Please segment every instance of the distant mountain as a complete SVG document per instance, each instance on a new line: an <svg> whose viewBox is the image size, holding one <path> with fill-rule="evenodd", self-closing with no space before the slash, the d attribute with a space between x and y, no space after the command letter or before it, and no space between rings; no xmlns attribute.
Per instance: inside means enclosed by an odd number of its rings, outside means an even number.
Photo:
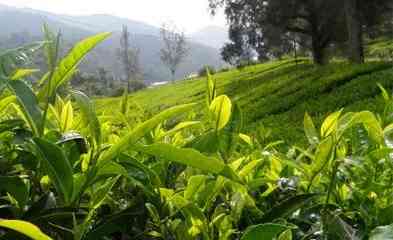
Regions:
<svg viewBox="0 0 393 240"><path fill-rule="evenodd" d="M160 49L163 44L159 36L159 28L140 22L114 16L108 15L72 16L55 14L47 12L25 8L17 8L0 5L0 48L13 47L42 39L42 24L47 23L53 30L61 30L65 51L76 41L98 32L109 31L113 32L112 36L93 51L81 67L81 71L96 73L99 67L104 67L118 77L122 76L122 67L118 57L118 52L122 25L127 25L130 33L132 45L136 47L140 50L140 59L144 74L145 81L150 82L165 81L170 80L171 77L169 72L161 62L159 54ZM193 72L197 72L203 65L211 65L219 68L223 63L220 57L219 51L213 47L190 38L189 46L190 48L190 54L180 67L176 76L177 78L181 78Z"/></svg>
<svg viewBox="0 0 393 240"><path fill-rule="evenodd" d="M208 26L192 34L191 34L190 38L194 41L217 49L221 49L224 45L225 43L229 41L228 32L228 30L222 27L216 26Z"/></svg>

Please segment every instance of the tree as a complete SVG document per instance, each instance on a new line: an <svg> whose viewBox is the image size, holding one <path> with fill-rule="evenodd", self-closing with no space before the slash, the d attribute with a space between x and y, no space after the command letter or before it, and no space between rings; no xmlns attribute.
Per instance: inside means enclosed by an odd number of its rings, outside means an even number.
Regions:
<svg viewBox="0 0 393 240"><path fill-rule="evenodd" d="M189 52L188 44L186 40L185 34L177 29L174 25L164 24L161 28L161 36L163 43L163 47L161 48L160 55L161 60L169 69L171 73L172 77L172 81L174 81L176 72L180 63L184 61Z"/></svg>
<svg viewBox="0 0 393 240"><path fill-rule="evenodd" d="M224 7L227 19L230 25L243 29L244 36L248 38L249 43L253 45L258 52L266 51L266 48L273 47L283 44L290 44L285 37L288 33L305 35L310 38L311 44L310 49L313 54L314 62L318 64L323 64L327 62L326 50L330 44L338 39L336 33L342 24L340 16L343 15L341 1L337 0L290 0L263 0L259 1L251 0L209 0L211 9L215 10L220 7ZM269 40L271 43L269 47Z"/></svg>
<svg viewBox="0 0 393 240"><path fill-rule="evenodd" d="M392 21L392 17L391 13L393 10L393 4L391 0L370 0L366 1L356 0L345 0L344 3L347 30L348 44L348 57L351 62L358 63L364 63L364 46L363 42L364 28L373 28L378 26L383 25ZM374 37L376 37L380 34L375 34Z"/></svg>
<svg viewBox="0 0 393 240"><path fill-rule="evenodd" d="M360 13L358 4L358 0L345 0L344 2L345 8L345 12L347 27L348 38L349 60L356 63L364 63L364 57L362 31L362 26L361 19L359 15Z"/></svg>
<svg viewBox="0 0 393 240"><path fill-rule="evenodd" d="M127 91L133 91L137 90L135 82L140 81L141 76L142 76L141 72L142 72L139 59L139 50L135 47L131 47L130 42L130 34L128 31L127 26L123 25L120 41L120 58L123 65L125 75L127 83Z"/></svg>
<svg viewBox="0 0 393 240"><path fill-rule="evenodd" d="M100 67L99 69L98 67L98 77L101 83L102 84L103 84L105 88L104 90L108 96L108 94L110 89L110 85L108 75L107 77L108 72L104 67Z"/></svg>
<svg viewBox="0 0 393 240"><path fill-rule="evenodd" d="M310 49L316 64L324 64L328 62L326 51L331 46L347 43L349 61L360 63L364 60L364 46L363 40L365 28L373 28L382 24L386 27L392 24L392 8L393 2L388 0L277 0L209 0L213 14L219 8L225 8L226 17L232 28L242 29L241 34L256 50L262 58L273 54L275 48L277 54L288 52L291 39L302 39L295 45Z"/></svg>

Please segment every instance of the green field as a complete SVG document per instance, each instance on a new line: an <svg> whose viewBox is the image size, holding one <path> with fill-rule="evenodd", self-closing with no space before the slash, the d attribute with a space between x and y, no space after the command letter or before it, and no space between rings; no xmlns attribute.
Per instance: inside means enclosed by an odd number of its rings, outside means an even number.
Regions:
<svg viewBox="0 0 393 240"><path fill-rule="evenodd" d="M283 140L290 144L296 142L305 141L303 126L304 113L307 112L315 119L318 124L330 113L342 108L346 111L375 110L381 105L380 91L377 85L378 82L388 89L393 88L393 66L387 63L377 62L371 62L361 65L352 65L341 62L333 63L325 67L315 66L306 60L302 60L297 63L293 60L282 60L219 73L212 76L217 82L218 93L228 95L233 101L238 103L243 111L248 133L252 135L255 130L263 126L271 131L273 139ZM130 113L140 114L142 108L144 113L150 116L172 106L183 103L196 102L203 103L205 98L206 78L197 78L199 79L179 81L175 83L138 92L130 96ZM99 112L108 114L119 109L121 98L97 99L97 108Z"/></svg>

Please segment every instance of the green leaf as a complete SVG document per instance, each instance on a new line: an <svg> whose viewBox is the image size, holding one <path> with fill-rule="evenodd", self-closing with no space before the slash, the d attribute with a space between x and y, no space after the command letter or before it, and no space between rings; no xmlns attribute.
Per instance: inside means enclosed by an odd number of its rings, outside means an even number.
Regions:
<svg viewBox="0 0 393 240"><path fill-rule="evenodd" d="M390 100L390 96L386 89L379 83L377 83L378 86L381 91L382 96L385 102L388 102Z"/></svg>
<svg viewBox="0 0 393 240"><path fill-rule="evenodd" d="M219 141L219 148L221 156L225 159L229 159L238 145L239 135L243 127L243 114L238 104L234 104L233 111L231 115L230 120L222 130L222 131L218 133Z"/></svg>
<svg viewBox="0 0 393 240"><path fill-rule="evenodd" d="M208 68L206 69L207 75L207 81L206 98L207 106L210 106L211 102L216 98L216 80L212 78L212 77L208 69Z"/></svg>
<svg viewBox="0 0 393 240"><path fill-rule="evenodd" d="M330 114L324 121L321 127L321 136L324 138L328 136L334 132L337 128L338 122L338 120L341 115L343 110L340 110L340 111Z"/></svg>
<svg viewBox="0 0 393 240"><path fill-rule="evenodd" d="M380 226L371 231L370 235L369 240L393 240L393 223L392 225L382 226Z"/></svg>
<svg viewBox="0 0 393 240"><path fill-rule="evenodd" d="M49 87L49 96L53 96L57 88L66 83L71 77L75 72L77 67L81 62L86 55L95 47L111 35L111 33L105 32L106 33L101 33L94 36L89 37L76 44L67 56L61 60L54 72L51 79L48 80L42 89L39 95L39 98L42 99L45 97L48 92Z"/></svg>
<svg viewBox="0 0 393 240"><path fill-rule="evenodd" d="M125 88L121 101L120 105L121 113L125 115L127 114L129 107L128 89L126 88Z"/></svg>
<svg viewBox="0 0 393 240"><path fill-rule="evenodd" d="M104 152L102 156L100 157L99 164L102 165L115 158L122 152L126 150L132 146L136 143L148 133L153 130L156 126L168 119L183 113L192 109L196 104L186 104L184 105L176 106L166 110L157 115L151 119L139 125L117 143Z"/></svg>
<svg viewBox="0 0 393 240"><path fill-rule="evenodd" d="M68 101L63 107L60 118L60 122L61 132L63 132L63 133L68 131L71 130L72 125L74 120L74 116L73 113L74 113L72 105L70 101Z"/></svg>
<svg viewBox="0 0 393 240"><path fill-rule="evenodd" d="M178 124L172 129L166 132L164 132L157 137L160 139L161 139L166 136L171 136L184 129L187 128L200 124L200 122L198 121L187 121L185 122L181 122Z"/></svg>
<svg viewBox="0 0 393 240"><path fill-rule="evenodd" d="M132 224L133 219L137 217L141 217L145 213L143 208L137 210L131 209L135 207L133 206L132 208L124 210L116 214L109 216L104 219L101 219L101 222L96 223L93 229L87 233L84 239L88 240L92 240L103 239L103 237L108 236L114 233L118 232L122 232L127 233L129 230L129 225L126 223Z"/></svg>
<svg viewBox="0 0 393 240"><path fill-rule="evenodd" d="M178 148L168 144L157 143L149 146L141 147L136 148L142 152L148 154L174 162L175 162L199 169L207 172L220 175L232 180L236 181L240 181L238 176L234 173L230 167L226 165L221 161L217 159L212 157L208 157L193 149L186 149Z"/></svg>
<svg viewBox="0 0 393 240"><path fill-rule="evenodd" d="M18 203L18 208L23 208L26 204L28 200L29 196L29 194L28 189L26 185L20 177L8 176L0 176L0 191L5 191L11 195Z"/></svg>
<svg viewBox="0 0 393 240"><path fill-rule="evenodd" d="M289 229L285 231L279 235L278 240L292 240L293 236L292 238L292 231L293 230Z"/></svg>
<svg viewBox="0 0 393 240"><path fill-rule="evenodd" d="M73 190L71 202L74 202L82 197L82 193L85 182L86 184L87 176L83 174L78 173L73 175Z"/></svg>
<svg viewBox="0 0 393 240"><path fill-rule="evenodd" d="M198 136L186 145L186 147L190 147L193 148L198 151L204 153L215 153L218 151L219 147L219 138L216 131L211 131L199 136Z"/></svg>
<svg viewBox="0 0 393 240"><path fill-rule="evenodd" d="M93 101L91 101L89 97L83 93L79 91L71 91L71 93L79 107L83 117L85 124L89 126L89 129L90 133L93 137L97 146L99 146L101 142L101 127L100 123L96 114L95 107Z"/></svg>
<svg viewBox="0 0 393 240"><path fill-rule="evenodd" d="M64 153L61 148L54 144L42 139L38 138L34 138L33 140L37 147L38 156L45 167L44 168L55 186L58 192L61 193L64 199L65 203L69 203L71 199L73 192L73 171L71 166Z"/></svg>
<svg viewBox="0 0 393 240"><path fill-rule="evenodd" d="M263 162L263 160L261 159L257 160L253 160L248 163L243 167L239 173L239 176L243 178L247 177L250 173L258 168Z"/></svg>
<svg viewBox="0 0 393 240"><path fill-rule="evenodd" d="M17 220L4 220L0 219L0 227L10 229L25 235L34 240L51 240L51 238L45 234L37 227L29 222Z"/></svg>
<svg viewBox="0 0 393 240"><path fill-rule="evenodd" d="M96 211L103 203L118 180L120 176L117 176L113 178L109 178L102 184L101 185L97 184L96 183L97 187L92 194L89 204L90 210L88 214L84 219L83 223L79 224L81 225L76 226L76 230L74 233L74 239L81 240L84 236L88 230L92 228L91 226L93 223Z"/></svg>
<svg viewBox="0 0 393 240"><path fill-rule="evenodd" d="M31 88L25 83L19 80L9 81L8 84L9 88L13 91L16 97L21 108L23 114L32 130L36 136L40 133L43 128L43 122L42 113L35 95Z"/></svg>
<svg viewBox="0 0 393 240"><path fill-rule="evenodd" d="M288 217L294 212L307 204L313 198L317 196L317 194L305 194L301 195L298 195L290 198L275 206L268 212L263 216L262 221L263 222L270 222L275 220L279 218L284 218Z"/></svg>
<svg viewBox="0 0 393 240"><path fill-rule="evenodd" d="M255 225L247 228L244 234L241 238L241 240L262 240L260 239L267 240L272 240L276 239L276 237L284 231L288 229L288 227L284 225L269 223L265 224Z"/></svg>
<svg viewBox="0 0 393 240"><path fill-rule="evenodd" d="M307 112L304 117L304 128L306 136L310 144L317 144L319 141L318 133L316 129L312 119L311 118Z"/></svg>
<svg viewBox="0 0 393 240"><path fill-rule="evenodd" d="M118 177L111 178L107 180L106 181L105 183L98 187L98 188L94 193L91 199L90 204L92 209L96 209L101 206L101 205L104 201L111 190L118 180L120 176L116 176Z"/></svg>
<svg viewBox="0 0 393 240"><path fill-rule="evenodd" d="M253 145L252 138L249 136L245 134L240 133L239 135L240 139L241 139L246 143L251 146Z"/></svg>
<svg viewBox="0 0 393 240"><path fill-rule="evenodd" d="M46 23L45 23L42 28L42 29L46 43L44 46L44 51L46 59L46 62L49 70L54 70L56 66L58 57L60 40L61 35L59 31L57 34L54 34Z"/></svg>
<svg viewBox="0 0 393 240"><path fill-rule="evenodd" d="M383 143L384 141L384 135L383 130L380 124L375 115L371 112L367 111L363 111L356 114L355 113L354 120L354 124L360 122L363 124L369 135L372 140L378 143Z"/></svg>
<svg viewBox="0 0 393 240"><path fill-rule="evenodd" d="M12 103L16 102L16 97L13 95L6 97L0 100L0 113L1 113L9 107Z"/></svg>
<svg viewBox="0 0 393 240"><path fill-rule="evenodd" d="M14 73L11 78L11 80L16 80L24 78L33 74L34 73L39 72L39 70L37 69L17 69Z"/></svg>
<svg viewBox="0 0 393 240"><path fill-rule="evenodd" d="M184 198L187 200L192 200L193 198L201 187L203 187L204 184L207 179L207 176L205 175L194 175L196 176L192 176L188 179L188 183L186 188L184 192Z"/></svg>
<svg viewBox="0 0 393 240"><path fill-rule="evenodd" d="M336 214L328 212L324 212L322 217L323 229L327 239L348 240L360 240L360 239L356 234L356 230L350 226L350 225L340 218L340 216Z"/></svg>
<svg viewBox="0 0 393 240"><path fill-rule="evenodd" d="M358 124L362 124L367 131L370 138L374 141L378 143L383 143L384 139L384 131L381 126L377 118L372 112L368 111L361 111L363 112L353 113L348 113L343 116L340 120L338 126L338 138L339 138L343 135L345 131L357 125Z"/></svg>
<svg viewBox="0 0 393 240"><path fill-rule="evenodd" d="M327 137L329 138L324 139L318 146L315 153L314 160L312 163L312 168L314 173L318 173L324 168L326 164L330 159L333 148L333 138L331 137Z"/></svg>
<svg viewBox="0 0 393 240"><path fill-rule="evenodd" d="M213 114L215 122L215 126L216 130L220 130L224 128L229 121L231 116L232 106L231 100L225 95L221 95L213 100L209 108L210 112Z"/></svg>

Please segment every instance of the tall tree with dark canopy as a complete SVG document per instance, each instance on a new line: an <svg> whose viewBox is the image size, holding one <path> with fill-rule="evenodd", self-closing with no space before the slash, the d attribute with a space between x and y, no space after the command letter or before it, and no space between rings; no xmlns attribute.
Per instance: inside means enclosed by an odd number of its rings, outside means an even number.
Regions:
<svg viewBox="0 0 393 240"><path fill-rule="evenodd" d="M341 36L335 34L342 24L340 16L344 13L341 5L341 1L335 0L262 0L258 1L252 0L209 0L211 9L215 10L217 8L224 7L226 16L231 26L236 26L245 30L247 38L257 49L262 46L269 47L264 44L274 37L280 36L278 40L283 41L282 37L289 33L293 33L305 35L309 37L311 41L311 51L313 54L314 62L318 64L324 64L327 62L326 51L327 47Z"/></svg>
<svg viewBox="0 0 393 240"><path fill-rule="evenodd" d="M348 57L351 62L358 63L364 63L364 45L363 41L364 29L365 28L371 29L392 21L393 1L389 0L369 0L365 1L359 0L343 0L345 12L348 42ZM378 37L379 34L374 34L373 38L374 37Z"/></svg>
<svg viewBox="0 0 393 240"><path fill-rule="evenodd" d="M161 48L160 55L161 60L169 69L172 75L172 83L175 78L176 69L177 71L179 65L185 58L189 54L189 50L188 46L184 32L179 31L174 25L164 24L161 29L161 37L163 41L163 47Z"/></svg>
<svg viewBox="0 0 393 240"><path fill-rule="evenodd" d="M348 58L351 62L360 63L364 62L364 29L378 28L381 24L388 26L392 21L392 9L393 1L389 0L276 0L209 0L212 12L221 7L225 9L225 13L231 28L238 29L237 33L241 33L243 37L230 38L235 44L229 48L233 54L237 39L246 39L262 57L267 55L272 54L272 49L282 48L281 51L289 50L285 46L293 39L299 38L304 40L300 44L309 48L312 53L315 63L319 64L323 64L327 63L326 51L331 44L338 43L347 43Z"/></svg>

